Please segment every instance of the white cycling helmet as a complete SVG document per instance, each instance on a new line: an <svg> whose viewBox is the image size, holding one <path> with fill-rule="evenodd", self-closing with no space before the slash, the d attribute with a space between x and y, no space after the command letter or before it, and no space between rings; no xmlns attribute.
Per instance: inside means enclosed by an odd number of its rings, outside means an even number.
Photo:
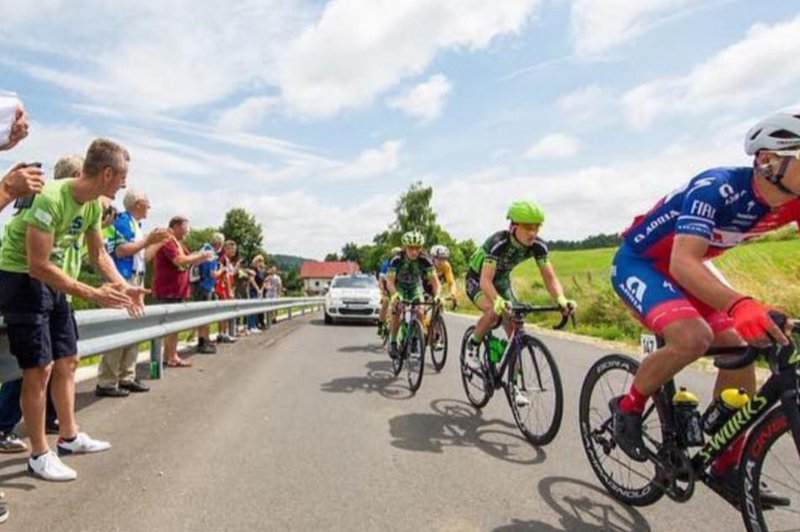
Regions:
<svg viewBox="0 0 800 532"><path fill-rule="evenodd" d="M438 258L445 259L449 258L450 254L449 250L446 246L442 245L435 245L431 248L430 252L433 257Z"/></svg>
<svg viewBox="0 0 800 532"><path fill-rule="evenodd" d="M745 139L745 150L748 155L755 155L758 151L763 149L775 151L787 149L800 146L800 106L781 110L760 121L749 130Z"/></svg>

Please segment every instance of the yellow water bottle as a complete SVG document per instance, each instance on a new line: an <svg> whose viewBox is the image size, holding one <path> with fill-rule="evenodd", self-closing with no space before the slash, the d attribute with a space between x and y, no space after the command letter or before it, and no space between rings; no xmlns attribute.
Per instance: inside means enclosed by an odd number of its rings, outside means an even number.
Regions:
<svg viewBox="0 0 800 532"><path fill-rule="evenodd" d="M731 418L735 413L749 402L749 397L744 389L728 388L721 392L720 396L713 401L709 406L703 416L703 429L708 435L712 435L719 431Z"/></svg>
<svg viewBox="0 0 800 532"><path fill-rule="evenodd" d="M697 409L699 404L699 398L682 386L674 395L672 399L674 413L676 422L681 428L683 443L687 446L698 446L704 443L701 417Z"/></svg>

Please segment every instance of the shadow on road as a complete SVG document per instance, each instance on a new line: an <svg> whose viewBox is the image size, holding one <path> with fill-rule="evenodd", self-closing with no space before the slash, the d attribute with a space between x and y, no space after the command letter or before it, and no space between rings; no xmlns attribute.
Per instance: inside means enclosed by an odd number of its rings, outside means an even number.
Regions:
<svg viewBox="0 0 800 532"><path fill-rule="evenodd" d="M509 462L521 464L537 464L545 461L546 453L542 448L533 447L519 434L518 429L513 423L498 419L484 419L482 412L475 409L466 402L447 399L439 399L430 403L433 413L415 413L400 415L389 420L390 433L393 438L392 445L403 450L442 453L446 447L474 447L493 457Z"/></svg>
<svg viewBox="0 0 800 532"><path fill-rule="evenodd" d="M539 497L558 513L561 529L549 524L534 520L512 519L510 523L496 528L492 532L521 532L526 531L535 532L599 532L603 531L622 532L649 532L652 527L638 511L615 500L606 491L591 484L579 480L563 477L546 477L539 482Z"/></svg>
<svg viewBox="0 0 800 532"><path fill-rule="evenodd" d="M370 393L377 393L386 398L397 400L409 400L413 395L407 386L405 378L395 377L391 371L391 362L388 358L384 360L377 360L366 363L367 373L365 377L347 377L337 378L325 383L321 384L320 391L331 393L353 393L357 392Z"/></svg>
<svg viewBox="0 0 800 532"><path fill-rule="evenodd" d="M17 489L27 491L35 490L35 486L31 479L31 475L26 471L28 458L27 453L22 457L11 458L0 461L0 485L5 489ZM17 479L24 479L28 482L9 482Z"/></svg>
<svg viewBox="0 0 800 532"><path fill-rule="evenodd" d="M349 346L345 346L337 349L338 352L347 353L357 353L364 352L362 353L382 354L388 357L386 349L382 344L378 343L373 343L365 345Z"/></svg>

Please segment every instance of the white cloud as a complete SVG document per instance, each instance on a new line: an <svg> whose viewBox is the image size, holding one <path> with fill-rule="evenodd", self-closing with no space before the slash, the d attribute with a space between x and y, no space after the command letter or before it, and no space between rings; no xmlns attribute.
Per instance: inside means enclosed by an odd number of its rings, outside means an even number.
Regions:
<svg viewBox="0 0 800 532"><path fill-rule="evenodd" d="M558 98L556 103L560 111L565 114L567 118L579 120L589 120L594 118L600 114L609 103L609 97L603 89L596 85L591 85L568 93Z"/></svg>
<svg viewBox="0 0 800 532"><path fill-rule="evenodd" d="M719 52L693 68L691 72L682 77L656 79L632 89L622 96L629 124L640 129L649 126L658 115L677 111L693 113L734 106L743 106L755 103L773 101L776 108L792 103L796 100L793 89L800 80L800 63L786 59L800 55L800 14L792 20L771 25L757 24L750 28L744 38Z"/></svg>
<svg viewBox="0 0 800 532"><path fill-rule="evenodd" d="M400 159L400 153L404 142L397 140L385 141L379 148L370 148L365 150L360 154L353 161L339 165L327 174L330 178L337 181L362 179L389 174L398 168Z"/></svg>
<svg viewBox="0 0 800 532"><path fill-rule="evenodd" d="M750 163L742 151L741 138L749 122L740 118L718 122L713 128L698 128L693 135L653 148L649 155L620 158L601 165L589 165L576 169L537 173L515 172L501 167L486 169L476 174L455 176L434 189L434 205L443 226L457 238L472 238L480 242L492 232L505 227L505 212L509 203L521 196L529 197L541 203L548 214L542 235L546 239L580 239L592 234L623 231L636 216L650 209L659 199L707 168Z"/></svg>
<svg viewBox="0 0 800 532"><path fill-rule="evenodd" d="M436 120L441 116L445 103L446 98L450 92L452 87L447 77L441 74L437 74L432 76L426 81L419 84L412 88L406 94L390 98L387 102L389 107L400 109L412 117L420 118L424 122Z"/></svg>
<svg viewBox="0 0 800 532"><path fill-rule="evenodd" d="M655 22L661 17L672 14L676 11L693 3L699 3L699 0L575 0L572 5L571 14L571 30L576 51L580 54L590 55L603 53L641 35Z"/></svg>
<svg viewBox="0 0 800 532"><path fill-rule="evenodd" d="M183 109L216 101L243 87L274 84L277 59L291 39L310 21L313 9L310 1L255 0L233 0L226 2L183 0L165 0L160 2L75 0L71 2L50 0L40 8L37 1L35 14L26 0L4 0L0 9L0 34L5 45L28 47L38 51L60 49L67 41L72 55L84 59L54 68L31 64L21 65L29 74L82 95L93 104L156 112L175 109ZM34 13L38 40L31 46L29 36Z"/></svg>
<svg viewBox="0 0 800 532"><path fill-rule="evenodd" d="M259 96L247 98L235 107L228 109L221 113L217 123L218 128L222 131L227 132L239 132L253 130L257 128L268 113L280 105L280 99L272 96Z"/></svg>
<svg viewBox="0 0 800 532"><path fill-rule="evenodd" d="M332 0L325 7L319 20L302 34L282 57L279 66L279 82L285 102L293 110L302 115L316 117L332 116L343 109L369 104L378 95L393 87L404 77L421 73L440 51L464 48L472 50L485 48L496 36L518 32L543 0L415 0Z"/></svg>
<svg viewBox="0 0 800 532"><path fill-rule="evenodd" d="M527 149L524 153L524 157L531 159L564 158L572 156L576 154L580 147L580 140L574 136L561 133L553 133L547 135L539 140Z"/></svg>

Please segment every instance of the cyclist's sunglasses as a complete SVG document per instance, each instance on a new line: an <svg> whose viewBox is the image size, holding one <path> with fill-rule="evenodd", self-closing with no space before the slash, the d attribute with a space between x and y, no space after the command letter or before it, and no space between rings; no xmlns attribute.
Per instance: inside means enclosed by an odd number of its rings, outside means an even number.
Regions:
<svg viewBox="0 0 800 532"><path fill-rule="evenodd" d="M771 152L781 157L789 157L800 160L800 147L796 147L796 148L788 150L775 150Z"/></svg>

